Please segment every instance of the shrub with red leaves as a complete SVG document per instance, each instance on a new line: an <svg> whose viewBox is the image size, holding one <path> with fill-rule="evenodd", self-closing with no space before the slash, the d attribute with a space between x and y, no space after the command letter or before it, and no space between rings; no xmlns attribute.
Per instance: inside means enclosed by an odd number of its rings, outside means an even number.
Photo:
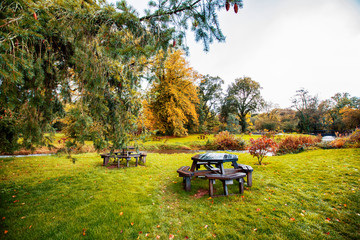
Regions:
<svg viewBox="0 0 360 240"><path fill-rule="evenodd" d="M279 146L277 153L279 154L296 153L303 151L306 147L312 146L321 141L322 140L318 137L310 136L304 136L300 135L302 136L288 136L284 138L284 139L280 141Z"/></svg>
<svg viewBox="0 0 360 240"><path fill-rule="evenodd" d="M278 147L276 142L271 138L267 138L266 136L263 136L255 140L251 138L250 141L251 145L249 148L249 152L253 157L257 157L259 165L263 164L262 163L263 158L265 158L267 153L274 152L272 153L276 153Z"/></svg>
<svg viewBox="0 0 360 240"><path fill-rule="evenodd" d="M245 149L245 141L240 138L236 138L236 136L232 134L227 131L223 131L216 135L216 136L213 143L211 143L213 149L222 150L241 150Z"/></svg>

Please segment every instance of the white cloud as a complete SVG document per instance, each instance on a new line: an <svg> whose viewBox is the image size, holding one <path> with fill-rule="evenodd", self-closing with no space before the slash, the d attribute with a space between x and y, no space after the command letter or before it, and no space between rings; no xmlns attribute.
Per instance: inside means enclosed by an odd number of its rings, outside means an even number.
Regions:
<svg viewBox="0 0 360 240"><path fill-rule="evenodd" d="M305 88L313 95L317 95L322 99L327 99L339 92L347 92L360 98L360 2L355 0L273 0L244 0L244 7L236 15L232 9L228 13L224 10L219 13L220 24L227 38L225 43L215 43L211 45L209 53L204 53L202 44L194 42L192 32L187 38L190 49L189 61L194 68L202 74L208 74L222 77L228 85L238 77L249 76L263 87L262 94L266 100L278 104L282 107L290 107L291 103L290 98L301 88ZM147 0L137 0L128 2L139 10L147 7Z"/></svg>
<svg viewBox="0 0 360 240"><path fill-rule="evenodd" d="M204 74L219 75L228 83L239 77L248 76L261 84L264 98L278 104L282 107L291 107L290 98L302 87L309 90L311 94L318 95L322 99L326 99L338 92L348 92L354 96L360 96L360 20L359 7L355 2L347 1L287 1L283 0L273 1L245 1L243 9L236 15L230 12L220 13L221 23L227 38L226 44L214 44L211 48L209 53L203 53L194 43L190 42L190 60L195 69Z"/></svg>

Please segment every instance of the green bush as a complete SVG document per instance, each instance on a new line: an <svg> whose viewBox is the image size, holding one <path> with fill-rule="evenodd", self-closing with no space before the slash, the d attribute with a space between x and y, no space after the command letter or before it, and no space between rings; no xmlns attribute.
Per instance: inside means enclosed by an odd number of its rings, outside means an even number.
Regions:
<svg viewBox="0 0 360 240"><path fill-rule="evenodd" d="M19 149L18 138L19 136L18 129L15 125L15 121L11 119L6 119L6 118L0 120L0 152L3 153L12 153L17 150Z"/></svg>

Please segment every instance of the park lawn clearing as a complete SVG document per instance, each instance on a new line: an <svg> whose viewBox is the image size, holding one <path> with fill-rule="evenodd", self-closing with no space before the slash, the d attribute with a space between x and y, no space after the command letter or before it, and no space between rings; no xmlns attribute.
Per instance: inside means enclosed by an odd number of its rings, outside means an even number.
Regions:
<svg viewBox="0 0 360 240"><path fill-rule="evenodd" d="M0 216L1 226L0 239L215 239L360 239L360 227L360 149L341 149L339 150L316 150L293 154L265 158L262 166L256 164L256 159L245 153L239 153L239 163L253 166L253 187L245 189L244 195L210 198L207 193L208 183L205 179L196 179L191 182L192 190L188 192L183 191L182 180L175 171L182 166L190 166L192 154L148 154L146 166L126 168L110 168L101 166L102 161L99 155L94 153L76 155L77 160L74 164L64 156L55 156L12 158L1 159L1 203ZM237 183L229 187L229 193L238 193ZM215 188L220 194L223 186L216 182Z"/></svg>

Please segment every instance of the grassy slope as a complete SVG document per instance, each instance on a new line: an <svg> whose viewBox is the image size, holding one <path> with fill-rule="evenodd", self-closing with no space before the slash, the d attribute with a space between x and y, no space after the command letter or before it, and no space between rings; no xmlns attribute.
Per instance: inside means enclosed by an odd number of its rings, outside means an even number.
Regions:
<svg viewBox="0 0 360 240"><path fill-rule="evenodd" d="M263 166L253 165L257 161L247 154L239 154L239 162L254 166L253 187L245 191L243 197L239 195L209 199L207 195L199 198L195 197L198 192L208 188L208 182L202 179L192 180L192 190L189 194L182 189L181 180L175 170L184 165L191 165L190 154L148 154L147 165L135 168L109 169L101 166L101 158L96 154L86 154L78 155L76 164L61 156L19 158L1 160L1 207L0 211L1 225L0 239L138 239L155 239L157 235L162 239L169 239L170 233L177 239L211 239L215 236L219 239L360 239L360 188L360 149L345 149L343 150L317 150L294 155L287 155L267 158L263 161L270 164ZM237 185L231 185L229 191L233 193L237 191ZM215 187L220 193L223 187L218 182ZM85 228L85 236L81 235Z"/></svg>

